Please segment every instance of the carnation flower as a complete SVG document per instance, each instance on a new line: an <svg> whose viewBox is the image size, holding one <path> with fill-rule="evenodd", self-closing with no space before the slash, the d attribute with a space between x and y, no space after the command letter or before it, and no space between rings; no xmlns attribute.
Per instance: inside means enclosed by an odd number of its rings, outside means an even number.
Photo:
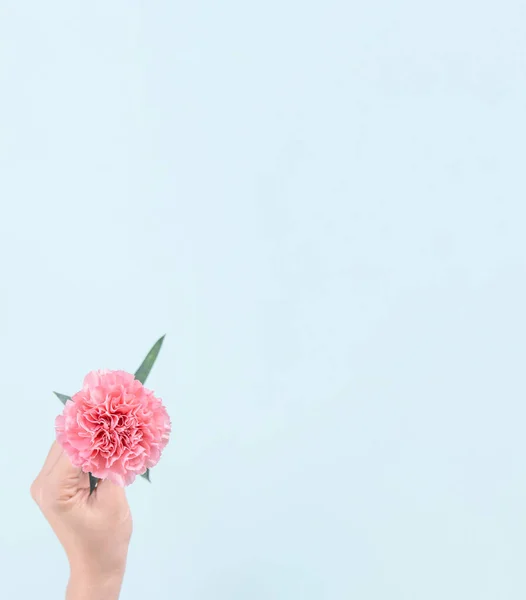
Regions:
<svg viewBox="0 0 526 600"><path fill-rule="evenodd" d="M99 370L91 372L85 377L82 389L66 402L63 413L55 419L56 439L75 466L99 479L107 479L120 486L129 485L140 475L157 464L164 448L168 442L171 429L171 421L163 403L132 374L122 371Z"/></svg>

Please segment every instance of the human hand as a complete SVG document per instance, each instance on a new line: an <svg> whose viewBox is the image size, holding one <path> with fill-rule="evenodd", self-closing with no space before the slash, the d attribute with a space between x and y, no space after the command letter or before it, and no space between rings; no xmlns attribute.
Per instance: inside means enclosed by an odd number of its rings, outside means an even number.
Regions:
<svg viewBox="0 0 526 600"><path fill-rule="evenodd" d="M58 443L54 441L41 471L31 486L31 494L56 534L68 557L71 573L68 597L76 600L82 598L117 598L125 569L128 549L132 531L132 519L124 489L108 481L100 481L90 497L89 490L89 476L78 468L74 467Z"/></svg>

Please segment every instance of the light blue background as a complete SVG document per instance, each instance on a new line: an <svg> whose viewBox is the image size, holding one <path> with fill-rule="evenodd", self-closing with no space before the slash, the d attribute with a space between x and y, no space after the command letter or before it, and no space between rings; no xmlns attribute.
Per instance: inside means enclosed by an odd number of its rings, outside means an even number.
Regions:
<svg viewBox="0 0 526 600"><path fill-rule="evenodd" d="M526 595L525 278L526 5L519 1L368 2L102 1L3 1L0 6L0 351L2 394L0 563L5 598L62 598L68 572L62 551L29 495L29 486L45 458L60 405L50 391L76 392L86 371L100 367L134 369L155 339L166 331L166 344L149 382L164 399L174 420L174 436L149 485L141 479L128 490L136 526L122 599L155 598L233 600L412 600L519 599Z"/></svg>

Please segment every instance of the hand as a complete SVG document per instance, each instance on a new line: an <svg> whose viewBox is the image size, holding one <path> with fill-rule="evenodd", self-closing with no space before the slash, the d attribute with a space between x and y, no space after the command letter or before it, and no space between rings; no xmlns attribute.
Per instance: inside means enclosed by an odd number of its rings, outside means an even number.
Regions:
<svg viewBox="0 0 526 600"><path fill-rule="evenodd" d="M89 492L89 476L78 468L73 467L69 459L57 442L54 442L41 471L31 486L31 493L64 548L70 564L71 576L67 599L91 598L117 598L124 573L132 528L131 514L124 490L109 481L100 481L90 497Z"/></svg>

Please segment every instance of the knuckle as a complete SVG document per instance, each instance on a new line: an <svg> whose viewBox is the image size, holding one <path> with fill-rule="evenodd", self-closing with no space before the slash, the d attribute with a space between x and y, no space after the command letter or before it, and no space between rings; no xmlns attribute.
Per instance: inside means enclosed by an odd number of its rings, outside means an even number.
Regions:
<svg viewBox="0 0 526 600"><path fill-rule="evenodd" d="M40 499L40 485L38 479L35 479L32 483L30 487L30 493L33 500L38 503Z"/></svg>

